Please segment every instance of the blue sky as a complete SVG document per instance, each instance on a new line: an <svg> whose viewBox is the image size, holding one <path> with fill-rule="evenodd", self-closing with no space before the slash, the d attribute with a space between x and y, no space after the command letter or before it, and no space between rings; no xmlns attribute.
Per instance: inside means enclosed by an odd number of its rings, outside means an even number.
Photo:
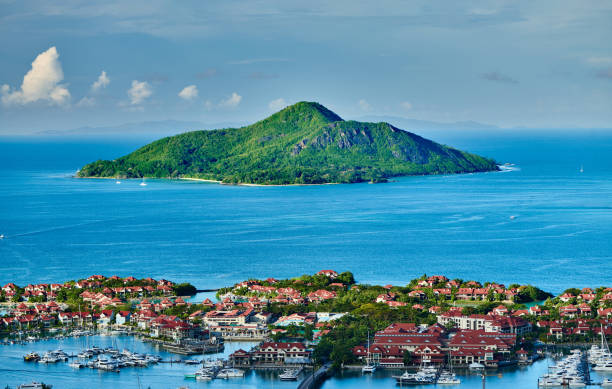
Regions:
<svg viewBox="0 0 612 389"><path fill-rule="evenodd" d="M290 1L112 1L26 1L0 0L0 133L19 133L90 126L107 126L130 122L173 119L208 123L257 121L285 105L302 100L319 101L345 118L384 115L443 122L472 120L507 127L522 126L534 128L612 127L612 3L599 1L390 1L362 2L350 0L294 2Z"/></svg>

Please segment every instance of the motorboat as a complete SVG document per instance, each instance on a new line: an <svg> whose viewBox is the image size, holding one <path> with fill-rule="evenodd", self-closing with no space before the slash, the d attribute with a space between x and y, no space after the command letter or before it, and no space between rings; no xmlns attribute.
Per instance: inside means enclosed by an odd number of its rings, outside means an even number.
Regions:
<svg viewBox="0 0 612 389"><path fill-rule="evenodd" d="M40 360L40 355L34 352L30 352L24 356L24 361L27 362L34 362Z"/></svg>
<svg viewBox="0 0 612 389"><path fill-rule="evenodd" d="M300 369L286 369L279 375L279 379L285 381L296 381L300 373Z"/></svg>
<svg viewBox="0 0 612 389"><path fill-rule="evenodd" d="M457 385L461 383L461 380L456 377L456 374L451 372L452 371L445 370L443 371L442 371L436 382L438 384Z"/></svg>
<svg viewBox="0 0 612 389"><path fill-rule="evenodd" d="M476 362L472 362L474 363L470 363L468 367L470 371L482 371L486 368L485 367L483 364Z"/></svg>
<svg viewBox="0 0 612 389"><path fill-rule="evenodd" d="M53 385L47 385L43 383L37 382L32 382L30 383L22 384L17 387L19 389L51 389Z"/></svg>
<svg viewBox="0 0 612 389"><path fill-rule="evenodd" d="M217 375L216 377L219 378L225 378L223 379L232 378L239 378L244 377L245 372L243 370L232 368L225 368L221 370L220 370Z"/></svg>
<svg viewBox="0 0 612 389"><path fill-rule="evenodd" d="M71 361L73 362L69 363L69 366L73 368L78 369L86 367L86 364L82 362L78 361Z"/></svg>

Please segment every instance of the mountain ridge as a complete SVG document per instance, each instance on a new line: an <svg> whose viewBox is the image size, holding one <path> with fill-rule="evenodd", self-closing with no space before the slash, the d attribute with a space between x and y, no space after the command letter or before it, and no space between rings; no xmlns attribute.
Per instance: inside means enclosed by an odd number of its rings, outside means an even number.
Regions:
<svg viewBox="0 0 612 389"><path fill-rule="evenodd" d="M495 161L439 144L386 123L370 123L345 120L319 103L311 102L299 102L251 125L238 128L187 132L155 141L127 155L112 161L96 161L84 166L78 173L78 177L169 178L187 178L204 179L236 184L308 184L370 182L383 182L391 177L404 175L447 174L492 171L498 170Z"/></svg>

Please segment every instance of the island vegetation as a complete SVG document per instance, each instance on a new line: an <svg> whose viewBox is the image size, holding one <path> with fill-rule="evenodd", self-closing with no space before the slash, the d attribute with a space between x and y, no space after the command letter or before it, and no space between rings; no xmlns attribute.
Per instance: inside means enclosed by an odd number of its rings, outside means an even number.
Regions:
<svg viewBox="0 0 612 389"><path fill-rule="evenodd" d="M450 174L494 171L498 169L495 161L439 144L386 123L372 123L346 121L320 104L311 102L301 102L288 107L257 123L240 128L188 132L158 140L116 160L99 160L84 166L78 173L78 177L131 178L185 178L209 180L233 184L262 184L267 185L384 182L390 177L410 175Z"/></svg>

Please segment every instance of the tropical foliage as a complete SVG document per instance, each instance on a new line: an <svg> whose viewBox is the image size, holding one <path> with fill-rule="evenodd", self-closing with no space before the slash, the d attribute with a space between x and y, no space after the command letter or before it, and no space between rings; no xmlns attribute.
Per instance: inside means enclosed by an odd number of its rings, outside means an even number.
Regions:
<svg viewBox="0 0 612 389"><path fill-rule="evenodd" d="M252 125L240 128L190 132L158 140L114 161L100 160L86 165L78 172L79 177L164 178L197 178L233 183L274 184L306 184L372 182L383 182L390 177L405 175L448 174L498 170L494 161L436 143L409 132L398 129L387 123L369 123L346 121L318 103L300 102Z"/></svg>

